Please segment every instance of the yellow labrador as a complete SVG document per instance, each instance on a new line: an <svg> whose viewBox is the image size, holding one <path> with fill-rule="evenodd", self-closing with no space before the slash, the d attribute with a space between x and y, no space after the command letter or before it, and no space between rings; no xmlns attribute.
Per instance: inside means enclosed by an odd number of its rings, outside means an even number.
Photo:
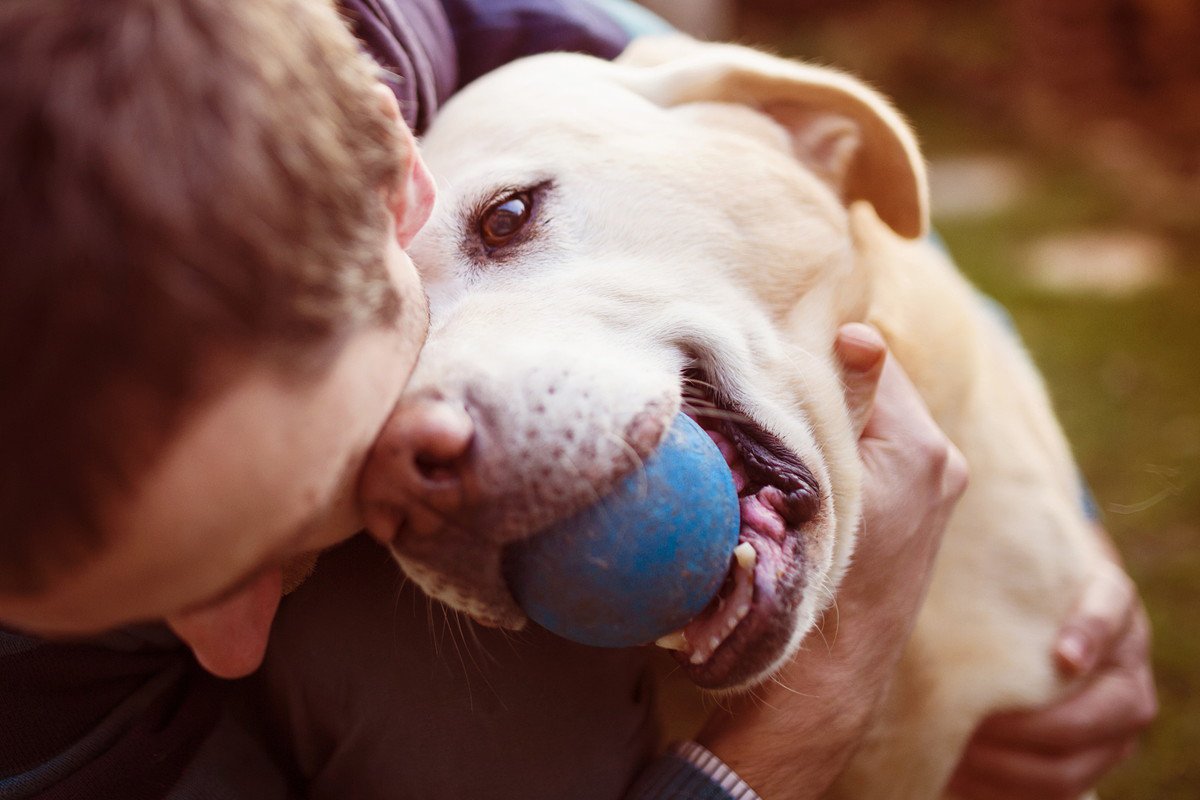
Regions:
<svg viewBox="0 0 1200 800"><path fill-rule="evenodd" d="M424 141L424 152L441 188L436 211L412 251L431 295L432 333L401 407L414 413L470 420L471 448L448 463L418 464L404 515L375 523L397 526L393 549L404 568L427 592L487 624L519 629L527 621L504 584L504 547L587 503L651 451L678 410L690 411L722 446L741 489L743 540L757 552L753 568L732 568L725 590L750 602L715 604L687 627L679 661L697 685L738 690L762 681L794 652L833 597L850 557L860 516L860 466L832 349L836 326L857 319L876 324L973 470L971 485L950 525L930 592L879 723L839 787L848 798L929 798L939 794L973 727L993 709L1044 702L1062 689L1050 656L1057 628L1100 554L1080 504L1073 462L1034 367L939 250L926 242L927 194L923 162L908 127L884 99L852 77L738 47L664 38L638 43L615 64L563 53L521 61L479 80L447 105Z"/></svg>

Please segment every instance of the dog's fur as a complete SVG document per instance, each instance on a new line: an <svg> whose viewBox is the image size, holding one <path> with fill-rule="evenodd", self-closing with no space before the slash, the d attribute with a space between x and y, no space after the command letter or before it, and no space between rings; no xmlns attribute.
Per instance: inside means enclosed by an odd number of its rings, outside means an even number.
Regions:
<svg viewBox="0 0 1200 800"><path fill-rule="evenodd" d="M819 514L804 529L801 583L785 643L726 682L741 688L762 680L794 651L829 602L849 561L860 516L860 466L831 344L838 324L863 319L879 327L941 425L970 462L972 483L951 521L930 592L882 715L839 787L848 798L930 798L941 791L972 729L992 709L1042 703L1062 689L1050 656L1056 631L1100 553L1080 506L1078 477L1038 376L1020 348L938 249L920 238L928 226L924 167L909 129L883 99L851 77L737 47L680 39L644 40L613 64L575 55L545 55L511 65L479 81L447 105L424 141L425 155L440 184L439 206L412 251L431 294L433 330L404 402L435 396L466 404L477 424L468 504L449 517L434 512L439 535L396 539L397 558L424 590L486 623L515 628L525 623L500 574L503 546L582 506L651 451L681 405L681 373L696 364L737 410L774 435L811 471L821 489ZM478 217L487 205L511 190L535 187L535 217L513 245L492 251L479 242Z"/></svg>

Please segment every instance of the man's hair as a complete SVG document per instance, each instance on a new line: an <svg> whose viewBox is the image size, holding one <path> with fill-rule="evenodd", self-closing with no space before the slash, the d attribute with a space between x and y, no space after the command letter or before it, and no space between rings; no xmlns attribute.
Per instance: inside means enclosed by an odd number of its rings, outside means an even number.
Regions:
<svg viewBox="0 0 1200 800"><path fill-rule="evenodd" d="M104 543L100 506L154 462L187 410L220 386L204 385L201 364L217 356L271 365L285 374L313 374L331 361L347 335L367 324L394 319L400 306L383 261L388 227L387 191L398 178L404 157L400 138L378 95L375 71L327 0L4 0L0 5L0 534L0 591L33 592L43 587L47 571L79 561Z"/></svg>

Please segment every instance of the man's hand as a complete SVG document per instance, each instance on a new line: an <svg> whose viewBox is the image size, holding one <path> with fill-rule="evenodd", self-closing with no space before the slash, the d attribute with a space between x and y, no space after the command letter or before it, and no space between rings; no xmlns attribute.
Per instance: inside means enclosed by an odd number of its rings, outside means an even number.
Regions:
<svg viewBox="0 0 1200 800"><path fill-rule="evenodd" d="M859 448L864 468L864 515L853 564L839 590L837 602L789 665L771 682L747 695L732 698L710 720L697 738L764 797L822 797L856 749L909 636L932 573L932 565L951 511L967 485L966 461L935 424L917 392L874 329L854 323L841 329L836 349L843 365L847 404L861 433Z"/></svg>
<svg viewBox="0 0 1200 800"><path fill-rule="evenodd" d="M1077 691L1045 708L997 714L985 720L974 735L950 784L955 794L967 800L1053 800L1077 798L1093 786L1104 774L1133 751L1137 738L1157 714L1157 701L1149 660L1150 624L1132 582L1117 564L1105 561L1092 578L1075 610L1061 629L1055 654L1064 677L1082 679Z"/></svg>

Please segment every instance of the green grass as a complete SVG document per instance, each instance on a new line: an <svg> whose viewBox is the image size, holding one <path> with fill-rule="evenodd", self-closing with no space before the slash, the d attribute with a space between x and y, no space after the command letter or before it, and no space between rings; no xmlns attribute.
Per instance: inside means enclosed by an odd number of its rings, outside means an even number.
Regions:
<svg viewBox="0 0 1200 800"><path fill-rule="evenodd" d="M1131 214L1120 196L1082 166L1042 164L1041 177L1020 209L980 220L940 223L939 230L965 274L1008 308L1044 376L1082 469L1104 512L1104 519L1141 590L1155 629L1153 656L1160 697L1161 716L1144 740L1140 752L1105 781L1100 795L1110 799L1194 800L1200 783L1200 764L1195 745L1200 739L1200 427L1200 248L1193 237L1176 234L1178 276L1170 285L1129 297L1050 293L1029 285L1018 269L1023 249L1036 238L1062 231L1128 226Z"/></svg>

